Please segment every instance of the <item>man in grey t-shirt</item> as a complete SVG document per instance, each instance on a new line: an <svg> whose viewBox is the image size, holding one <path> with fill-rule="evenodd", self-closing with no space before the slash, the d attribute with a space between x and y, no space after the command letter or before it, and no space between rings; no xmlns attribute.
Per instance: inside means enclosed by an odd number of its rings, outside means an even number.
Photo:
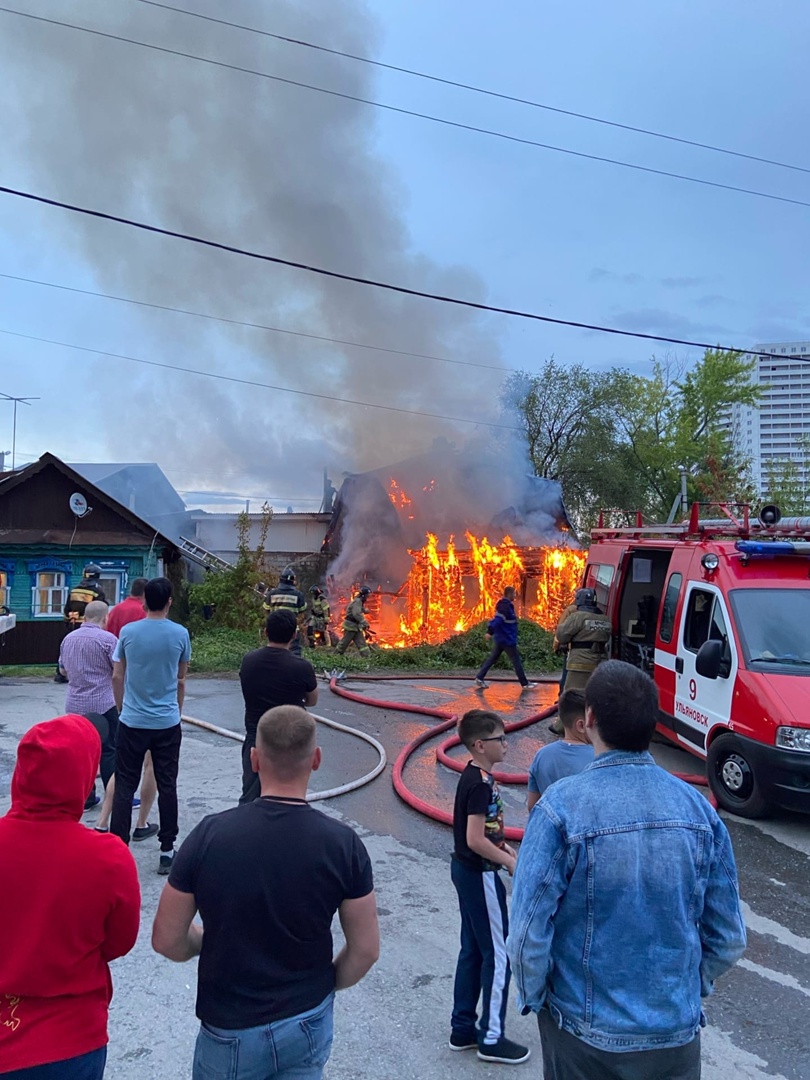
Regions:
<svg viewBox="0 0 810 1080"><path fill-rule="evenodd" d="M569 689L561 695L558 710L564 733L561 741L546 745L537 752L530 767L529 775L527 805L530 811L547 788L561 778L583 771L594 759L594 752L585 735L585 695L582 689Z"/></svg>

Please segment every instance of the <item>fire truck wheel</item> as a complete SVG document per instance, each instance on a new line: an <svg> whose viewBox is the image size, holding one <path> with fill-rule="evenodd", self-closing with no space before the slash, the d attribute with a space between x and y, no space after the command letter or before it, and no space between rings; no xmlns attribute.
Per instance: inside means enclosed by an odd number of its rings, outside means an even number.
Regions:
<svg viewBox="0 0 810 1080"><path fill-rule="evenodd" d="M743 744L732 733L724 733L715 738L709 748L707 756L707 775L710 787L720 806L725 810L746 818L762 818L768 813L769 805L762 795L752 767L746 758Z"/></svg>

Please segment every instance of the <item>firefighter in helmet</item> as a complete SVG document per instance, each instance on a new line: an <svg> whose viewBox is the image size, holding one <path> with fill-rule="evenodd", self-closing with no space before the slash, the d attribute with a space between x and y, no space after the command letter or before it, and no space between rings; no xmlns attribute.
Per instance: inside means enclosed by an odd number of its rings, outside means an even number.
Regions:
<svg viewBox="0 0 810 1080"><path fill-rule="evenodd" d="M328 648L331 644L329 625L331 618L331 608L324 592L319 586L315 585L310 590L311 598L310 611L307 628L309 647L313 648L320 644Z"/></svg>
<svg viewBox="0 0 810 1080"><path fill-rule="evenodd" d="M266 591L263 603L263 607L266 613L281 610L288 610L295 616L298 624L298 631L290 647L290 652L300 657L302 649L301 643L302 629L305 625L307 604L304 595L296 586L296 576L291 567L287 567L280 573L278 585L270 588Z"/></svg>
<svg viewBox="0 0 810 1080"><path fill-rule="evenodd" d="M63 611L64 619L71 624L71 630L84 622L84 613L88 603L95 600L100 600L106 602L106 596L100 585L101 567L94 563L90 563L84 567L82 578L76 586L70 590L68 598Z"/></svg>
<svg viewBox="0 0 810 1080"><path fill-rule="evenodd" d="M353 642L362 656L368 656L370 652L366 638L366 633L369 629L369 623L366 617L365 602L372 590L367 586L362 586L346 609L342 628L343 636L337 647L337 652L342 655Z"/></svg>
<svg viewBox="0 0 810 1080"><path fill-rule="evenodd" d="M555 637L560 646L567 647L567 669L566 688L583 689L595 668L608 657L608 648L612 634L611 621L596 604L596 591L590 587L576 590L574 602L577 609L570 613L565 613L556 630Z"/></svg>
<svg viewBox="0 0 810 1080"><path fill-rule="evenodd" d="M100 600L106 602L106 596L100 585L101 567L94 563L89 563L84 567L82 578L76 586L71 589L63 610L64 619L68 626L68 631L75 629L83 623L85 609L91 601ZM54 682L65 683L69 680L61 673L57 664Z"/></svg>

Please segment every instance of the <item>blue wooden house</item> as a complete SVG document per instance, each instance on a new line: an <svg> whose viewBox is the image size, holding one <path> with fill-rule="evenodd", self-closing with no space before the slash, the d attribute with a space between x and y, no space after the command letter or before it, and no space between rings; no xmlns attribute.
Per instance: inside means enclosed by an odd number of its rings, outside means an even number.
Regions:
<svg viewBox="0 0 810 1080"><path fill-rule="evenodd" d="M181 561L177 545L51 453L46 453L37 462L11 473L0 473L0 606L16 616L16 627L0 637L0 665L55 663L66 628L62 611L71 587L79 581L85 564L94 562L102 567L101 585L111 606L127 595L131 578L159 576Z"/></svg>

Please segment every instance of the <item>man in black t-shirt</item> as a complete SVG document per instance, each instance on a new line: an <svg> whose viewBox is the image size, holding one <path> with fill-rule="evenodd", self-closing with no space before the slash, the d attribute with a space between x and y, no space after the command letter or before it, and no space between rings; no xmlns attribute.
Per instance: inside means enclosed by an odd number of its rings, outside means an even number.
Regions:
<svg viewBox="0 0 810 1080"><path fill-rule="evenodd" d="M260 792L259 778L252 768L250 752L256 741L256 732L260 717L270 709L283 705L314 706L318 700L317 680L312 664L291 654L290 647L297 633L297 620L290 610L275 610L268 615L265 628L267 645L245 655L240 668L240 679L245 706L245 720L246 736L242 751L243 779L240 802L248 802L258 797Z"/></svg>
<svg viewBox="0 0 810 1080"><path fill-rule="evenodd" d="M250 760L261 778L261 798L203 819L184 842L176 856L155 917L152 936L154 950L179 963L200 954L196 1010L201 1023L195 1051L192 1079L229 1075L238 1059L240 1076L294 1075L309 1080L319 1080L331 1050L334 993L360 981L379 957L379 933L371 864L363 843L352 829L314 809L306 800L308 779L321 762L314 719L298 706L272 708L260 720ZM346 944L334 958L331 924L337 910ZM198 910L204 925L193 921Z"/></svg>

